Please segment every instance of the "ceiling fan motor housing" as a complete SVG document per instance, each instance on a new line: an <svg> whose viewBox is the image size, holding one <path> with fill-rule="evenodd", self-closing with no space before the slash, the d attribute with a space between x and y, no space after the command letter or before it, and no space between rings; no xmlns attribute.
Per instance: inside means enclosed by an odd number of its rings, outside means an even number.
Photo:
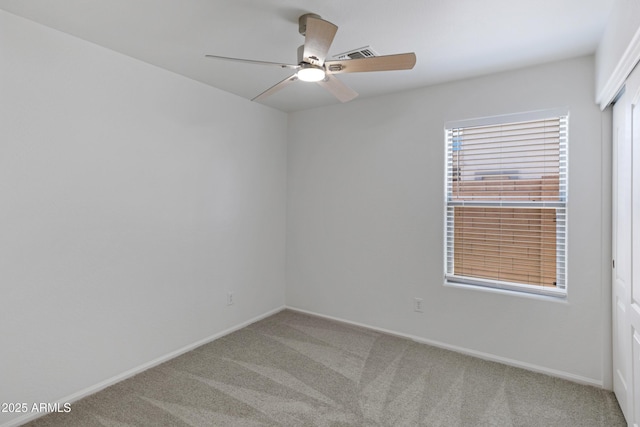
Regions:
<svg viewBox="0 0 640 427"><path fill-rule="evenodd" d="M320 19L322 18L318 15L313 13L308 13L299 17L299 32L302 36L306 36L307 18L310 17Z"/></svg>

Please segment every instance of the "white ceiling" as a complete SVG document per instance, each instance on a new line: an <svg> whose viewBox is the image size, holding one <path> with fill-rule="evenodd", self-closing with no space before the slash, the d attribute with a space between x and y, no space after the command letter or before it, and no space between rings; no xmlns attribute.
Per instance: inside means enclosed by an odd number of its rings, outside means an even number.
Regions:
<svg viewBox="0 0 640 427"><path fill-rule="evenodd" d="M297 17L305 13L315 13L340 27L328 56L369 45L381 55L414 51L418 57L415 69L406 71L342 74L337 77L358 92L362 98L592 53L596 48L614 0L223 0L0 0L0 8L83 39L249 99L291 74L290 70L208 59L203 54L209 54L288 63L297 63L296 48L305 41L298 31ZM327 91L312 83L297 82L262 102L285 112L338 103Z"/></svg>

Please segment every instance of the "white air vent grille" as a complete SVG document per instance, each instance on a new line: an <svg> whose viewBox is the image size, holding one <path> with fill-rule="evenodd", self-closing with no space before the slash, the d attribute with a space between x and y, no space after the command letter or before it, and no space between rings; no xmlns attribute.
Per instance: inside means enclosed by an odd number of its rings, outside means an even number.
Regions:
<svg viewBox="0 0 640 427"><path fill-rule="evenodd" d="M356 59L363 58L381 56L376 52L369 46L366 46L361 48L350 51L333 56L333 58L338 60L345 59Z"/></svg>

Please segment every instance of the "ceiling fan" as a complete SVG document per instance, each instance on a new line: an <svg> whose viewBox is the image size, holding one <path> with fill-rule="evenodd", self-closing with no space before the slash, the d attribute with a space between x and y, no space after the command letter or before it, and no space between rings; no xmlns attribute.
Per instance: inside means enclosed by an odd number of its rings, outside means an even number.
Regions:
<svg viewBox="0 0 640 427"><path fill-rule="evenodd" d="M359 94L336 78L333 74L359 72L402 70L412 69L416 61L415 53L408 53L353 59L325 60L338 28L335 24L322 19L318 14L308 13L299 17L299 33L305 37L304 45L298 47L298 65L210 55L204 55L210 58L292 69L297 71L294 74L274 85L252 99L252 101L262 100L275 93L297 80L309 82L315 82L326 89L342 102L350 101Z"/></svg>

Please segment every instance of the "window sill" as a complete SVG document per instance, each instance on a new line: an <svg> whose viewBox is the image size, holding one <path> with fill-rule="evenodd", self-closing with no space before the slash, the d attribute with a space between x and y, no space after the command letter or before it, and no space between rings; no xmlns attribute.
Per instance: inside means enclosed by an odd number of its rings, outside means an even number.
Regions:
<svg viewBox="0 0 640 427"><path fill-rule="evenodd" d="M499 294L518 297L528 298L537 300L568 304L566 293L554 294L554 295L530 292L510 289L506 289L486 286L471 284L467 284L445 280L443 286L448 287L462 289Z"/></svg>

